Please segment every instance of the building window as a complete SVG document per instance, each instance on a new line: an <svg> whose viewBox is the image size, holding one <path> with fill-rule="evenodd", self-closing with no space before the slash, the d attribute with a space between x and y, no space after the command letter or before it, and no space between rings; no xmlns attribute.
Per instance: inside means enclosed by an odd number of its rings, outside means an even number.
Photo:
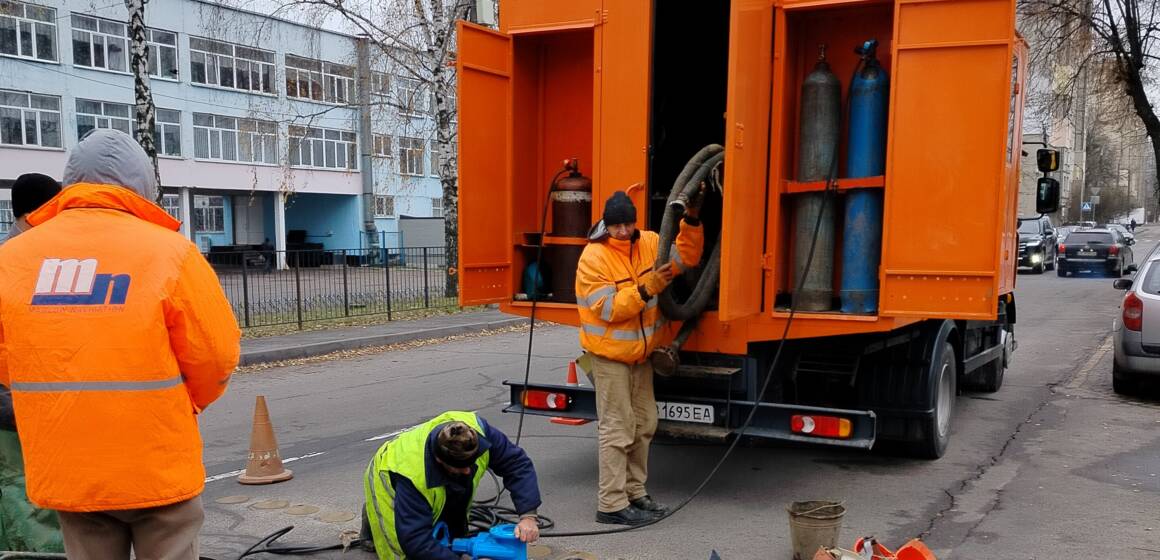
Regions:
<svg viewBox="0 0 1160 560"><path fill-rule="evenodd" d="M224 210L224 197L218 196L194 195L193 200L193 209L194 231L198 233L224 233L225 229Z"/></svg>
<svg viewBox="0 0 1160 560"><path fill-rule="evenodd" d="M399 170L401 174L415 176L423 176L424 164L423 158L425 141L417 138L399 137Z"/></svg>
<svg viewBox="0 0 1160 560"><path fill-rule="evenodd" d="M372 152L375 157L391 157L391 136L379 134L373 134L373 148Z"/></svg>
<svg viewBox="0 0 1160 560"><path fill-rule="evenodd" d="M112 103L80 99L76 99L78 141L83 138L86 134L95 129L111 129L118 130L127 134L132 134L132 123L130 119L132 108L127 104Z"/></svg>
<svg viewBox="0 0 1160 560"><path fill-rule="evenodd" d="M357 170L358 166L357 137L356 133L338 130L295 126L289 126L289 160L291 166L330 169L342 169Z"/></svg>
<svg viewBox="0 0 1160 560"><path fill-rule="evenodd" d="M375 195L375 207L374 209L375 217L382 218L395 217L394 197L389 195Z"/></svg>
<svg viewBox="0 0 1160 560"><path fill-rule="evenodd" d="M292 97L337 104L346 104L354 101L354 81L355 71L353 67L286 54L285 58L287 95Z"/></svg>
<svg viewBox="0 0 1160 560"><path fill-rule="evenodd" d="M436 197L431 199L432 210L431 217L443 217L443 201L442 197Z"/></svg>
<svg viewBox="0 0 1160 560"><path fill-rule="evenodd" d="M434 177L439 177L441 174L441 153L439 149L437 141L430 141L430 175Z"/></svg>
<svg viewBox="0 0 1160 560"><path fill-rule="evenodd" d="M384 96L389 95L390 76L384 72L371 71L371 92L377 95Z"/></svg>
<svg viewBox="0 0 1160 560"><path fill-rule="evenodd" d="M270 94L276 94L273 84L275 56L273 52L239 45L206 39L190 37L191 82L219 87Z"/></svg>
<svg viewBox="0 0 1160 560"><path fill-rule="evenodd" d="M156 108L154 137L158 155L181 157L180 111Z"/></svg>
<svg viewBox="0 0 1160 560"><path fill-rule="evenodd" d="M172 32L154 29L147 29L147 49L149 74L154 77L173 80L179 80L177 45L177 34Z"/></svg>
<svg viewBox="0 0 1160 560"><path fill-rule="evenodd" d="M57 61L56 46L57 36L56 9L10 0L0 0L0 55L5 55L38 60Z"/></svg>
<svg viewBox="0 0 1160 560"><path fill-rule="evenodd" d="M396 101L402 113L409 115L416 116L429 112L429 96L426 92L426 89L421 81L416 79L403 77L395 77L396 89Z"/></svg>
<svg viewBox="0 0 1160 560"><path fill-rule="evenodd" d="M193 113L195 149L194 158L201 159L248 163L277 164L277 124L271 121L198 113Z"/></svg>
<svg viewBox="0 0 1160 560"><path fill-rule="evenodd" d="M164 194L162 198L161 207L170 215L174 218L180 221L181 219L180 202L180 196L176 194Z"/></svg>
<svg viewBox="0 0 1160 560"><path fill-rule="evenodd" d="M25 92L0 89L0 144L62 148L61 127L61 110L59 97L34 94Z"/></svg>
<svg viewBox="0 0 1160 560"><path fill-rule="evenodd" d="M11 200L0 200L0 234L8 234L15 219L12 209L12 204Z"/></svg>
<svg viewBox="0 0 1160 560"><path fill-rule="evenodd" d="M121 72L128 72L127 29L126 24L84 15L72 14L74 66L79 66Z"/></svg>

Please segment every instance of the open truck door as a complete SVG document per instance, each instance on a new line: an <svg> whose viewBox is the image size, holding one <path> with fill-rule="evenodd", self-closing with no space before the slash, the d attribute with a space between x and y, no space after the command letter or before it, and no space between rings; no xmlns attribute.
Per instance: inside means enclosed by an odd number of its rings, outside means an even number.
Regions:
<svg viewBox="0 0 1160 560"><path fill-rule="evenodd" d="M512 49L510 36L460 20L457 25L459 51L457 61L458 91L459 145L458 161L459 297L462 306L510 301L511 293L512 262L508 242L511 237L511 206L501 192L510 194L511 144L511 75Z"/></svg>

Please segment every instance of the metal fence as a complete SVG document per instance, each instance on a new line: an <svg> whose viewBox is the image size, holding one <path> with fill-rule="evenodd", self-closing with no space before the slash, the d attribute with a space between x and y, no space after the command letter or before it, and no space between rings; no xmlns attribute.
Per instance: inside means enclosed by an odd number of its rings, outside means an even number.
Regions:
<svg viewBox="0 0 1160 560"><path fill-rule="evenodd" d="M244 328L297 323L300 328L306 322L386 313L389 321L395 312L455 306L458 299L446 296L446 253L443 247L419 247L345 250L239 251L213 251L205 255L215 269L240 326ZM287 268L279 270L277 265L280 255Z"/></svg>

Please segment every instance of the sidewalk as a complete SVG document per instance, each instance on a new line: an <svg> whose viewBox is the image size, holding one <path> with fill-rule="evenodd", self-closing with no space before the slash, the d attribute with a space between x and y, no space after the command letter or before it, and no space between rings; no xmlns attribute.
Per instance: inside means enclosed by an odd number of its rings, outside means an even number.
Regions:
<svg viewBox="0 0 1160 560"><path fill-rule="evenodd" d="M504 314L494 310L459 313L412 320L393 321L379 325L353 327L301 332L285 335L242 340L241 366L310 357L341 351L403 343L413 341L476 333L486 330L503 328L527 323L527 319Z"/></svg>

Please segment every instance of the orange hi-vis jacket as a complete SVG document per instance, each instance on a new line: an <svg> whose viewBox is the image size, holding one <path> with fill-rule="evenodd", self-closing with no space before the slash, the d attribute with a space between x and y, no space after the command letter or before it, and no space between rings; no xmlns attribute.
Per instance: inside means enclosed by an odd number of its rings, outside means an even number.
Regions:
<svg viewBox="0 0 1160 560"><path fill-rule="evenodd" d="M25 462L27 493L32 502L43 508L77 512L147 508L182 502L202 493L205 475L196 414L222 395L240 356L240 332L216 275L194 245L174 230L180 225L163 210L125 187L80 183L69 187L29 217L33 228L0 247L0 383L11 387Z"/></svg>
<svg viewBox="0 0 1160 560"><path fill-rule="evenodd" d="M666 321L657 305L657 296L644 301L638 290L638 278L651 270L658 255L659 235L650 231L641 231L636 241L623 241L608 237L588 244L581 255L576 280L576 289L580 322L580 343L586 351L607 359L629 364L643 363L652 350L662 343L661 336L654 336L661 331ZM674 273L698 264L702 255L703 234L701 225L693 226L682 220L673 253Z"/></svg>

